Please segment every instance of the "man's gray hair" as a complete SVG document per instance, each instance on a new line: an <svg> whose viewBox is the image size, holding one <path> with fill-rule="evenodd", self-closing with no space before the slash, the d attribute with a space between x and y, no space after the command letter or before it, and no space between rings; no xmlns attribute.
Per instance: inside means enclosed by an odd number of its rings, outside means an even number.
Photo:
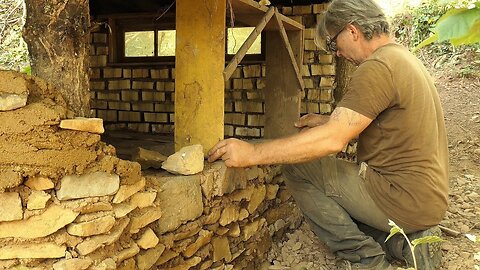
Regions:
<svg viewBox="0 0 480 270"><path fill-rule="evenodd" d="M349 23L356 25L364 35L367 40L371 40L375 36L383 34L389 34L389 24L383 10L376 4L374 0L333 0L321 19L317 23L317 27L315 35L315 42L319 45L320 39L324 39L327 35L327 29L335 33L339 32Z"/></svg>

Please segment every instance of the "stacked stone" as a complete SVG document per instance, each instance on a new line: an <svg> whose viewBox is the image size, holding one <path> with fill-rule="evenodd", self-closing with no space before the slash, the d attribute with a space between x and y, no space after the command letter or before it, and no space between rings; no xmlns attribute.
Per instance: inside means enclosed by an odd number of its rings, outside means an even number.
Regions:
<svg viewBox="0 0 480 270"><path fill-rule="evenodd" d="M107 62L110 56L108 44L111 37L107 30L99 30L91 34L91 51L90 84L92 99L92 108L95 112L95 116L104 119L106 130L127 129L142 132L173 134L174 118L174 91L175 69L173 65L145 65L141 68L132 68L130 64L115 63L114 67ZM301 113L316 113L329 114L333 109L333 95L335 72L335 64L333 55L317 49L314 43L314 34L315 26L327 4L310 5L287 7L282 7L282 13L305 25L304 55L303 64L301 70L306 88L303 92L301 108ZM263 90L266 84L264 63L246 64L239 66L225 86L225 137L254 138L260 138L264 136L264 114L265 110Z"/></svg>
<svg viewBox="0 0 480 270"><path fill-rule="evenodd" d="M27 80L10 86L23 87L21 93L29 93L28 104L0 113L0 215L0 268L65 269L73 270L92 269L259 269L271 244L272 235L300 222L300 217L283 185L279 166L254 167L246 169L226 168L223 162L207 164L201 173L187 176L176 176L163 171L150 171L143 176L139 164L118 159L113 148L100 141L101 122L73 119L61 124L67 116L67 109L52 98L41 96L50 91L36 92L43 87ZM6 78L0 74L3 81L10 81L10 77Z"/></svg>

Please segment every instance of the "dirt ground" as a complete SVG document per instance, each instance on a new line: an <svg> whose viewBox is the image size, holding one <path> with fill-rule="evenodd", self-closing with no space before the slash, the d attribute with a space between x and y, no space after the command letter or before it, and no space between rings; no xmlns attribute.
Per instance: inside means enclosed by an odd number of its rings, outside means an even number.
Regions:
<svg viewBox="0 0 480 270"><path fill-rule="evenodd" d="M466 78L458 75L458 68L453 65L449 65L441 68L430 68L431 72L434 77L441 98L444 111L449 143L450 169L450 194L449 209L441 225L459 232L458 236L454 236L443 233L442 238L446 241L442 244L443 260L440 270L449 270L480 269L480 243L473 242L467 238L465 234L471 234L480 237L480 85L479 74ZM274 265L269 268L279 270L287 269L296 270L324 270L335 269L334 265L336 258L315 236L310 230L308 224L304 223L298 229L288 233L281 239L275 243L269 254L269 259Z"/></svg>

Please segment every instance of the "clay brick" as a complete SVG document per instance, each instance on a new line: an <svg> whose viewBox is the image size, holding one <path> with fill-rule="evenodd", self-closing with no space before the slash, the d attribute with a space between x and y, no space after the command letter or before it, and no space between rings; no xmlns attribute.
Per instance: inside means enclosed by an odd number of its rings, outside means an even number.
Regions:
<svg viewBox="0 0 480 270"><path fill-rule="evenodd" d="M264 65L266 64L262 65L262 77L265 77L266 75L266 65Z"/></svg>
<svg viewBox="0 0 480 270"><path fill-rule="evenodd" d="M320 106L320 113L325 114L330 113L334 110L333 109L331 104L321 103Z"/></svg>
<svg viewBox="0 0 480 270"><path fill-rule="evenodd" d="M311 14L312 12L312 5L303 5L301 6L293 6L293 15L300 15Z"/></svg>
<svg viewBox="0 0 480 270"><path fill-rule="evenodd" d="M249 66L244 66L243 69L244 78L259 77L261 76L261 66L259 65L247 65Z"/></svg>
<svg viewBox="0 0 480 270"><path fill-rule="evenodd" d="M133 78L148 78L149 76L149 70L147 69L133 69L132 72Z"/></svg>
<svg viewBox="0 0 480 270"><path fill-rule="evenodd" d="M154 104L152 103L138 103L136 104L132 104L132 110L136 111L147 112L153 112L154 110Z"/></svg>
<svg viewBox="0 0 480 270"><path fill-rule="evenodd" d="M132 76L132 70L130 69L123 69L123 78L131 78Z"/></svg>
<svg viewBox="0 0 480 270"><path fill-rule="evenodd" d="M175 68L171 68L172 79L175 79Z"/></svg>
<svg viewBox="0 0 480 270"><path fill-rule="evenodd" d="M237 67L230 77L231 79L242 78L242 69L241 67Z"/></svg>
<svg viewBox="0 0 480 270"><path fill-rule="evenodd" d="M118 121L117 112L118 111L112 110L108 110L106 113L106 118L103 119L106 121L112 122L116 122Z"/></svg>
<svg viewBox="0 0 480 270"><path fill-rule="evenodd" d="M230 79L226 81L225 84L225 89L229 90L232 89L232 83L231 79Z"/></svg>
<svg viewBox="0 0 480 270"><path fill-rule="evenodd" d="M166 96L164 92L155 92L154 95L154 101L164 101L166 100Z"/></svg>
<svg viewBox="0 0 480 270"><path fill-rule="evenodd" d="M304 32L304 38L307 40L311 40L309 39L313 40L315 36L315 28L306 28Z"/></svg>
<svg viewBox="0 0 480 270"><path fill-rule="evenodd" d="M144 113L144 120L147 122L164 123L168 123L168 114L166 113Z"/></svg>
<svg viewBox="0 0 480 270"><path fill-rule="evenodd" d="M316 15L310 14L306 15L303 15L302 21L305 28L311 28L316 26Z"/></svg>
<svg viewBox="0 0 480 270"><path fill-rule="evenodd" d="M104 68L103 71L103 78L121 78L122 76L122 69L118 68Z"/></svg>
<svg viewBox="0 0 480 270"><path fill-rule="evenodd" d="M168 103L163 103L159 104L155 104L155 112L174 112L174 104Z"/></svg>
<svg viewBox="0 0 480 270"><path fill-rule="evenodd" d="M302 114L306 114L307 112L307 107L306 102L304 102L302 101L300 105L300 113Z"/></svg>
<svg viewBox="0 0 480 270"><path fill-rule="evenodd" d="M256 81L256 88L259 89L264 89L266 86L266 79L262 78L258 78Z"/></svg>
<svg viewBox="0 0 480 270"><path fill-rule="evenodd" d="M319 14L325 11L326 11L327 7L327 5L321 4L314 4L313 7L313 13L315 14Z"/></svg>
<svg viewBox="0 0 480 270"><path fill-rule="evenodd" d="M225 114L224 118L225 124L242 125L246 124L245 123L245 115L240 113L228 113L230 114Z"/></svg>
<svg viewBox="0 0 480 270"><path fill-rule="evenodd" d="M314 42L314 40L305 40L304 43L304 49L307 50L314 51L318 49Z"/></svg>
<svg viewBox="0 0 480 270"><path fill-rule="evenodd" d="M107 55L109 54L108 47L106 46L98 46L96 49L96 55Z"/></svg>
<svg viewBox="0 0 480 270"><path fill-rule="evenodd" d="M104 81L90 81L89 84L90 89L93 90L103 90L105 89L105 85L106 85Z"/></svg>
<svg viewBox="0 0 480 270"><path fill-rule="evenodd" d="M318 56L319 60L319 63L322 64L332 64L333 62L333 55L331 54L322 54Z"/></svg>
<svg viewBox="0 0 480 270"><path fill-rule="evenodd" d="M329 102L333 100L333 91L330 89L322 89L320 92L320 101L327 102Z"/></svg>
<svg viewBox="0 0 480 270"><path fill-rule="evenodd" d="M127 126L129 130L131 130L142 133L149 133L150 131L150 124L146 123L129 123Z"/></svg>
<svg viewBox="0 0 480 270"><path fill-rule="evenodd" d="M224 111L227 112L233 112L233 103L231 102L225 102L224 107Z"/></svg>
<svg viewBox="0 0 480 270"><path fill-rule="evenodd" d="M233 89L243 89L243 79L233 79Z"/></svg>
<svg viewBox="0 0 480 270"><path fill-rule="evenodd" d="M320 87L331 87L333 86L335 81L335 77L322 77L320 81Z"/></svg>
<svg viewBox="0 0 480 270"><path fill-rule="evenodd" d="M173 133L174 129L174 127L173 125L157 124L152 124L151 127L153 133L168 134Z"/></svg>
<svg viewBox="0 0 480 270"><path fill-rule="evenodd" d="M175 83L173 82L165 82L165 89L163 90L168 91L174 91L175 89ZM159 90L158 88L157 90Z"/></svg>
<svg viewBox="0 0 480 270"><path fill-rule="evenodd" d="M100 74L101 69L95 68L89 68L89 75L90 79L99 79L101 77Z"/></svg>
<svg viewBox="0 0 480 270"><path fill-rule="evenodd" d="M242 93L244 92L240 91L233 91L229 93L231 95L231 99L236 100L242 100Z"/></svg>
<svg viewBox="0 0 480 270"><path fill-rule="evenodd" d="M292 7L282 7L282 14L287 15L291 15L293 14L293 10Z"/></svg>
<svg viewBox="0 0 480 270"><path fill-rule="evenodd" d="M131 108L131 104L127 102L121 102L109 101L108 103L108 107L109 109L118 110L124 110L129 111Z"/></svg>
<svg viewBox="0 0 480 270"><path fill-rule="evenodd" d="M307 51L304 53L304 57L303 62L305 64L314 63L315 59L315 55L313 51Z"/></svg>
<svg viewBox="0 0 480 270"><path fill-rule="evenodd" d="M308 113L317 113L321 112L319 110L319 104L317 103L308 103L307 106Z"/></svg>
<svg viewBox="0 0 480 270"><path fill-rule="evenodd" d="M91 108L94 109L107 109L107 102L105 101L99 100L95 100L95 99L91 101Z"/></svg>
<svg viewBox="0 0 480 270"><path fill-rule="evenodd" d="M116 92L97 92L97 99L102 100L112 100L116 101L120 100L120 93Z"/></svg>
<svg viewBox="0 0 480 270"><path fill-rule="evenodd" d="M313 64L315 65L311 65L311 75L313 76L317 75L321 75L323 74L322 71L322 67L321 65Z"/></svg>
<svg viewBox="0 0 480 270"><path fill-rule="evenodd" d="M100 55L98 56L90 56L90 67L105 67L107 64L107 56L105 55Z"/></svg>
<svg viewBox="0 0 480 270"><path fill-rule="evenodd" d="M139 93L137 91L127 90L123 90L125 91L121 91L121 100L124 101L138 101L139 99Z"/></svg>
<svg viewBox="0 0 480 270"><path fill-rule="evenodd" d="M314 88L314 84L313 79L309 78L305 78L303 79L304 81L305 88Z"/></svg>
<svg viewBox="0 0 480 270"><path fill-rule="evenodd" d="M262 102L247 101L246 104L246 111L249 112L263 113L263 106Z"/></svg>
<svg viewBox="0 0 480 270"><path fill-rule="evenodd" d="M133 112L123 111L119 111L118 114L119 121L130 122L140 122L141 120L141 113L139 112Z"/></svg>
<svg viewBox="0 0 480 270"><path fill-rule="evenodd" d="M111 90L115 90L130 89L130 80L109 80L108 83L108 89Z"/></svg>
<svg viewBox="0 0 480 270"><path fill-rule="evenodd" d="M169 73L169 69L161 69L157 70L151 70L151 78L156 79L168 79L170 78Z"/></svg>
<svg viewBox="0 0 480 270"><path fill-rule="evenodd" d="M233 137L234 135L234 127L230 125L225 125L224 128L224 135L229 137Z"/></svg>
<svg viewBox="0 0 480 270"><path fill-rule="evenodd" d="M303 24L302 16L288 16L289 18L301 24Z"/></svg>
<svg viewBox="0 0 480 270"><path fill-rule="evenodd" d="M302 65L302 76L308 77L312 75L310 73L309 65Z"/></svg>
<svg viewBox="0 0 480 270"><path fill-rule="evenodd" d="M237 112L243 112L244 105L242 104L245 102L241 101L237 101L235 102L234 103L234 111Z"/></svg>
<svg viewBox="0 0 480 270"><path fill-rule="evenodd" d="M307 99L310 101L319 101L320 99L320 90L314 89L308 89L308 94Z"/></svg>
<svg viewBox="0 0 480 270"><path fill-rule="evenodd" d="M156 83L156 90L164 91L165 89L165 82L161 82L159 81L157 82Z"/></svg>
<svg viewBox="0 0 480 270"><path fill-rule="evenodd" d="M247 125L250 126L264 126L265 124L265 118L263 114L256 114L254 115L248 115L247 118Z"/></svg>
<svg viewBox="0 0 480 270"><path fill-rule="evenodd" d="M249 91L245 94L247 95L247 100L263 100L264 98L263 92L261 91Z"/></svg>
<svg viewBox="0 0 480 270"><path fill-rule="evenodd" d="M333 65L323 65L322 68L322 74L325 75L334 75L336 74L335 70L335 66Z"/></svg>
<svg viewBox="0 0 480 270"><path fill-rule="evenodd" d="M153 90L154 88L154 82L144 81L133 81L132 84L132 89L144 89Z"/></svg>
<svg viewBox="0 0 480 270"><path fill-rule="evenodd" d="M167 114L169 115L169 119L170 121L168 122L174 123L175 121L175 114L173 113L169 113L171 114Z"/></svg>
<svg viewBox="0 0 480 270"><path fill-rule="evenodd" d="M256 128L238 127L236 128L235 129L235 134L236 136L253 137L260 137L260 129Z"/></svg>

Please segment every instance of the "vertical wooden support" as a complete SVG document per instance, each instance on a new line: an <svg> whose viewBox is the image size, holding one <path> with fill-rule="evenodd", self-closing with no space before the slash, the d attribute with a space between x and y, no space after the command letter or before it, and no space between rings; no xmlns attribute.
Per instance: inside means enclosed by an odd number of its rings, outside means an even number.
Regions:
<svg viewBox="0 0 480 270"><path fill-rule="evenodd" d="M185 146L195 144L202 144L206 153L217 142L224 137L224 88L223 72L225 65L225 36L226 14L226 0L212 0L206 1L188 0L176 1L176 42L175 107L175 147L176 151Z"/></svg>
<svg viewBox="0 0 480 270"><path fill-rule="evenodd" d="M270 139L290 135L298 131L294 126L294 122L299 119L300 113L301 91L295 70L290 60L290 55L284 44L283 39L279 31L270 31L266 33L266 74L267 82L265 91L265 138ZM297 64L301 65L303 36L302 31L288 31L287 33Z"/></svg>

